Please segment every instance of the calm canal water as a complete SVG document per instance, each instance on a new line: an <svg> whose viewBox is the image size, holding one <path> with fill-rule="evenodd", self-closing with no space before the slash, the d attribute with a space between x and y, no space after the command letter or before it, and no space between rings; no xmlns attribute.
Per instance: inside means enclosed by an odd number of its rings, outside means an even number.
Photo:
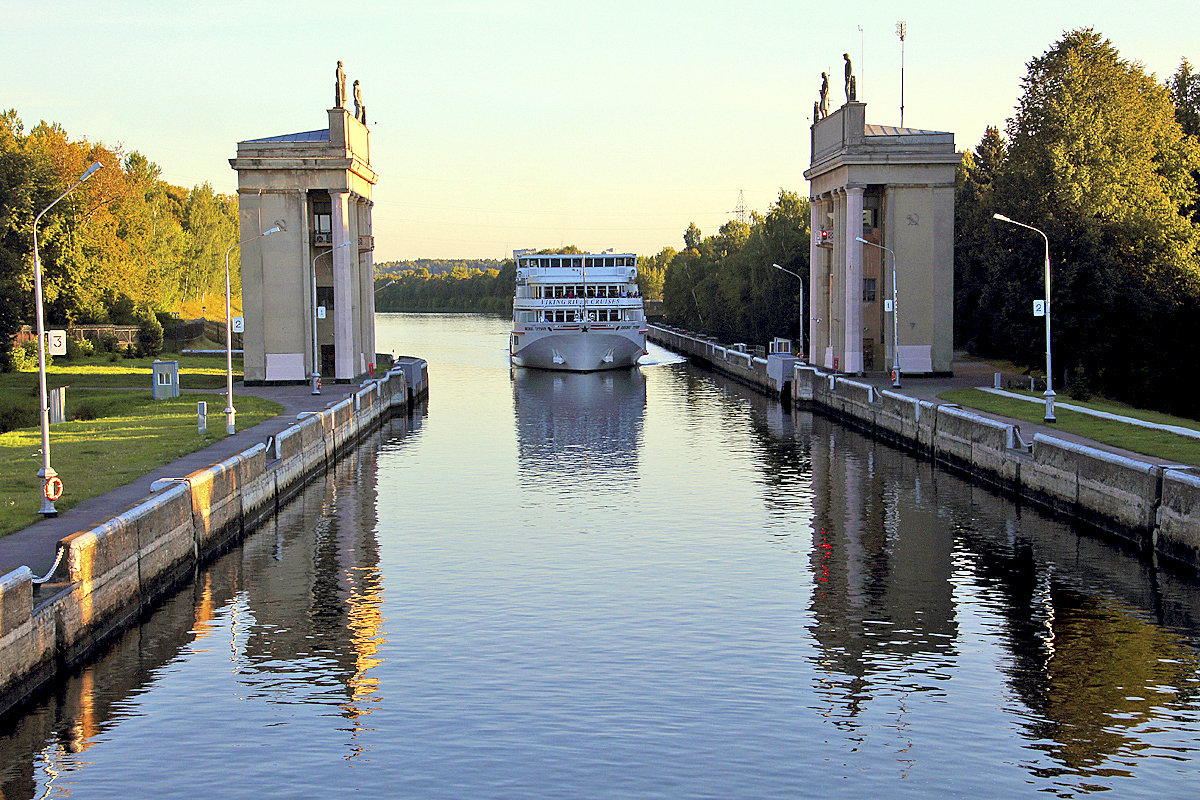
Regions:
<svg viewBox="0 0 1200 800"><path fill-rule="evenodd" d="M58 691L0 729L0 798L267 797L541 798L1078 797L1109 790L1112 797L1194 797L1200 783L1200 593L1107 545L818 417L791 413L743 388L654 352L656 363L624 374L562 375L508 370L506 321L487 317L380 315L379 348L428 358L432 390L428 408L391 424Z"/></svg>

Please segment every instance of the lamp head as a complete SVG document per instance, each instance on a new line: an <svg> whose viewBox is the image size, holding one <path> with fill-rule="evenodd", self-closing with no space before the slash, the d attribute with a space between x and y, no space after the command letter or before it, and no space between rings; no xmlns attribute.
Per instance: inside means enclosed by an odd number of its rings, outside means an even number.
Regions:
<svg viewBox="0 0 1200 800"><path fill-rule="evenodd" d="M992 218L999 220L1007 222L1014 222L1011 219L999 213L994 213Z"/></svg>
<svg viewBox="0 0 1200 800"><path fill-rule="evenodd" d="M80 179L81 183L91 177L92 175L103 167L102 162L94 162L83 174Z"/></svg>
<svg viewBox="0 0 1200 800"><path fill-rule="evenodd" d="M772 267L782 270L783 269L780 264L774 263L773 262Z"/></svg>
<svg viewBox="0 0 1200 800"><path fill-rule="evenodd" d="M274 227L263 232L262 236L270 235L281 231L281 227L277 225Z"/></svg>
<svg viewBox="0 0 1200 800"><path fill-rule="evenodd" d="M856 237L856 241L866 244L873 244L861 237Z"/></svg>

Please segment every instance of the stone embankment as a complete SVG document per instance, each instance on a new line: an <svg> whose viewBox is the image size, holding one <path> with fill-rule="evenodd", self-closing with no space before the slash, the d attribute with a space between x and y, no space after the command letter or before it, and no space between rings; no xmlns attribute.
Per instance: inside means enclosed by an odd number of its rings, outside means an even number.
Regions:
<svg viewBox="0 0 1200 800"><path fill-rule="evenodd" d="M1200 472L1194 468L1153 463L1037 432L1029 443L1022 440L1018 426L956 406L879 389L866 382L832 374L795 362L786 376L769 369L768 360L751 358L714 343L711 339L662 326L650 326L649 338L657 344L710 365L713 369L781 399L828 414L860 430L926 456L983 483L1131 543L1154 557L1160 556L1193 570L1200 569Z"/></svg>
<svg viewBox="0 0 1200 800"><path fill-rule="evenodd" d="M38 586L29 568L22 567L0 577L0 714L5 713L65 671L78 664L106 640L124 628L192 576L197 566L216 556L301 490L312 477L325 471L363 437L393 415L411 409L413 402L428 393L426 364L421 359L402 359L386 376L365 383L359 391L322 411L307 413L272 439L177 480L132 508L93 527L64 537L59 543L60 561L48 583Z"/></svg>

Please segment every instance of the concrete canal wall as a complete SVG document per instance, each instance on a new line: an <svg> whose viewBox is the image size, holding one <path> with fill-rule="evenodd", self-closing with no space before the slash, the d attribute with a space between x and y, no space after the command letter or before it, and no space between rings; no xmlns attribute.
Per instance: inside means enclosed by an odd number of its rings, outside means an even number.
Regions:
<svg viewBox="0 0 1200 800"><path fill-rule="evenodd" d="M65 537L58 543L63 556L50 582L37 588L30 570L24 566L0 577L0 714L7 712L64 671L72 667L194 574L198 565L216 556L293 496L314 476L323 472L363 437L391 416L404 411L428 391L425 361L406 358L384 377L365 384L357 393L322 411L307 414L266 443L259 443L217 464L198 470L126 511L91 528Z"/></svg>
<svg viewBox="0 0 1200 800"><path fill-rule="evenodd" d="M1191 569L1200 569L1200 471L1141 461L1040 433L1023 442L1018 427L977 414L955 405L923 400L796 363L788 383L770 377L765 360L727 359L727 350L706 338L661 326L650 326L650 340L709 365L714 369L775 396L783 396L834 417L858 429L930 458L977 480L1066 517L1082 522Z"/></svg>

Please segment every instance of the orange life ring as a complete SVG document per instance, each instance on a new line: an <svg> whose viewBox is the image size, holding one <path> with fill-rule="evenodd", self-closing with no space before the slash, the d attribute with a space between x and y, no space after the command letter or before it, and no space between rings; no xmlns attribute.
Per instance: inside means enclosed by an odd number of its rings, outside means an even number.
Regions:
<svg viewBox="0 0 1200 800"><path fill-rule="evenodd" d="M56 475L46 479L43 488L43 492L46 499L52 502L56 501L62 496L63 490L63 482Z"/></svg>

